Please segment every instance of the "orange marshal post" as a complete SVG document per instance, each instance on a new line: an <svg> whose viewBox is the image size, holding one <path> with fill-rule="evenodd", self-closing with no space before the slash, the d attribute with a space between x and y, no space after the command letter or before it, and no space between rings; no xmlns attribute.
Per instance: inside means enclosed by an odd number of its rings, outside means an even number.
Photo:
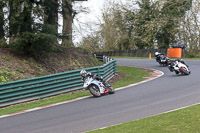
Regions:
<svg viewBox="0 0 200 133"><path fill-rule="evenodd" d="M182 56L182 48L169 48L167 52L167 57L170 58L181 58Z"/></svg>

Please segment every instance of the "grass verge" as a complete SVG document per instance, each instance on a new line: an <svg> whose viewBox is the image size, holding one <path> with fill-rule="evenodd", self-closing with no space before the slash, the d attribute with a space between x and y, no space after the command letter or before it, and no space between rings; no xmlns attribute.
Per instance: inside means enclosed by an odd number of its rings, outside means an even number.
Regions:
<svg viewBox="0 0 200 133"><path fill-rule="evenodd" d="M118 66L117 69L118 72L126 75L123 77L124 78L118 81L114 84L113 85L114 88L117 88L125 86L131 84L141 81L145 78L143 77L148 77L149 75L149 73L145 71L140 68L128 67L122 66Z"/></svg>
<svg viewBox="0 0 200 133"><path fill-rule="evenodd" d="M135 133L133 132L140 133L199 133L200 129L199 122L200 124L200 114L199 112L200 108L200 104L183 109L167 113L154 116L138 120L133 121L118 125L109 127L107 128L89 132L90 133Z"/></svg>
<svg viewBox="0 0 200 133"><path fill-rule="evenodd" d="M185 60L200 60L200 58L182 58Z"/></svg>
<svg viewBox="0 0 200 133"><path fill-rule="evenodd" d="M112 56L110 57L114 59L115 58L128 59L149 59L149 57L135 57L121 56ZM200 58L181 58L184 60L200 60ZM154 57L151 57L151 59L154 59Z"/></svg>
<svg viewBox="0 0 200 133"><path fill-rule="evenodd" d="M26 103L21 104L8 107L0 109L0 116L3 115L9 114L21 111L30 109L47 105L52 104L53 104L65 101L74 99L76 98L90 95L89 91L88 91L82 90L84 91L78 91L66 94L64 94L57 96L49 98L37 100L32 102ZM119 73L121 73L125 76L120 80L118 81L113 84L113 87L116 88L124 86L138 82L143 80L144 78L142 77L146 77L150 74L149 73L145 71L140 68L128 67L122 66L118 66L117 68Z"/></svg>

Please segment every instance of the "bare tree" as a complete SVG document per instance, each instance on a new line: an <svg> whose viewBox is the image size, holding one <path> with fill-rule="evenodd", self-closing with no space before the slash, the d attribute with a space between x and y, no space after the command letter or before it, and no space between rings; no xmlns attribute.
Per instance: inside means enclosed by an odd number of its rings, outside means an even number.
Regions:
<svg viewBox="0 0 200 133"><path fill-rule="evenodd" d="M4 29L4 13L3 9L5 6L5 2L4 1L0 1L0 42L5 42L5 38L3 37L5 36Z"/></svg>
<svg viewBox="0 0 200 133"><path fill-rule="evenodd" d="M200 14L200 1L196 0L194 0L193 3L193 5L190 11L187 12L184 18L182 18L182 21L180 27L180 33L178 35L178 40L179 42L184 44L186 49L189 53L189 56L195 57L193 56L199 56L200 58L200 54L198 54L200 49L200 18L199 20Z"/></svg>

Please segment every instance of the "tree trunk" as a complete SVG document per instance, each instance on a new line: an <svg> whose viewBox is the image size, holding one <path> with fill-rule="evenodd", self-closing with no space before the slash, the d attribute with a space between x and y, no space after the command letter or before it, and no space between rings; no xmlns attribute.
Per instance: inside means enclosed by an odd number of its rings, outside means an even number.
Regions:
<svg viewBox="0 0 200 133"><path fill-rule="evenodd" d="M20 30L20 15L22 10L21 1L19 0L14 0L16 1L10 0L9 1L9 9L10 9L9 13L10 11L9 16L9 32L10 42L11 44L15 42L15 37L16 39L17 34L19 34Z"/></svg>
<svg viewBox="0 0 200 133"><path fill-rule="evenodd" d="M57 32L58 34L58 6L59 8L58 0L46 0L45 3L45 9L44 13L45 13L44 17L45 15L44 20L44 24L46 24L54 26L56 34ZM58 42L55 43L58 44Z"/></svg>
<svg viewBox="0 0 200 133"><path fill-rule="evenodd" d="M72 27L73 19L72 15L73 13L72 4L72 0L62 0L63 8L64 12L63 19L63 29L62 34L63 32L64 37L62 41L62 45L66 47L72 47L74 46L72 42Z"/></svg>
<svg viewBox="0 0 200 133"><path fill-rule="evenodd" d="M3 29L4 23L4 15L3 11L4 5L3 1L0 1L0 42L5 42L5 40L4 35L5 37L4 31L4 27Z"/></svg>
<svg viewBox="0 0 200 133"><path fill-rule="evenodd" d="M50 0L50 4L48 5L47 6L45 12L45 13L47 16L44 20L44 24L47 24L54 25L58 31L58 0Z"/></svg>
<svg viewBox="0 0 200 133"><path fill-rule="evenodd" d="M30 0L25 0L23 4L24 4L24 8L22 13L20 14L23 15L23 20L20 27L20 33L25 32L31 32L32 30L33 19L32 16L32 2L31 4Z"/></svg>

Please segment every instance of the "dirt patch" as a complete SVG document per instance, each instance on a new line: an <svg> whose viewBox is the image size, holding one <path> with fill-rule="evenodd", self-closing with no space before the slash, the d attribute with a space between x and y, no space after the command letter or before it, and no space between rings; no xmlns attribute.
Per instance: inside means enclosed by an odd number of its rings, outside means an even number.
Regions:
<svg viewBox="0 0 200 133"><path fill-rule="evenodd" d="M63 72L74 70L78 69L91 67L101 65L99 61L98 63L91 54L91 53L85 51L81 49L75 48L66 48L60 47L58 48L62 51L60 52L54 52L50 53L50 58L43 59L41 62L41 64L45 64L43 65L47 67L46 68L54 72L54 73Z"/></svg>
<svg viewBox="0 0 200 133"><path fill-rule="evenodd" d="M126 75L118 72L116 76L115 76L111 79L108 81L111 85L115 84L117 81L122 80L125 76Z"/></svg>
<svg viewBox="0 0 200 133"><path fill-rule="evenodd" d="M149 69L141 68L143 71L153 73L154 71L155 70Z"/></svg>

